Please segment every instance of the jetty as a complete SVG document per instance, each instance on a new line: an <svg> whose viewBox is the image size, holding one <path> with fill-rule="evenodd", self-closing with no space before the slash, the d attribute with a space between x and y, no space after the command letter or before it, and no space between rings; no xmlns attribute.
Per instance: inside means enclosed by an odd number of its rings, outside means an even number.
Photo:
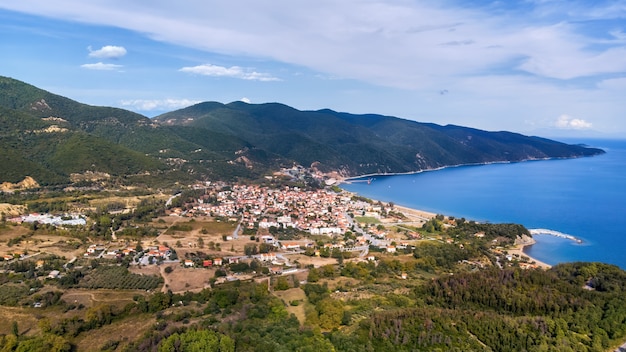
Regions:
<svg viewBox="0 0 626 352"><path fill-rule="evenodd" d="M574 236L568 234L562 233L558 231L546 229L529 229L530 234L533 235L549 235L562 238L568 239L574 241L578 243L582 243L582 240L577 238Z"/></svg>

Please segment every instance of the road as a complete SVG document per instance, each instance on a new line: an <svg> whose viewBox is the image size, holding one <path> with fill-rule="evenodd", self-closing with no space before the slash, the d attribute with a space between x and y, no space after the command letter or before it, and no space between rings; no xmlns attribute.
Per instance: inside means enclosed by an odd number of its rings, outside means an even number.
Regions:
<svg viewBox="0 0 626 352"><path fill-rule="evenodd" d="M172 200L181 195L181 193L178 193L172 196L167 200L165 206L166 204L166 207L170 205L171 205L172 201Z"/></svg>
<svg viewBox="0 0 626 352"><path fill-rule="evenodd" d="M233 239L238 239L238 234L241 227L241 225L243 221L243 216L242 219L238 224L235 230L234 230L232 235Z"/></svg>

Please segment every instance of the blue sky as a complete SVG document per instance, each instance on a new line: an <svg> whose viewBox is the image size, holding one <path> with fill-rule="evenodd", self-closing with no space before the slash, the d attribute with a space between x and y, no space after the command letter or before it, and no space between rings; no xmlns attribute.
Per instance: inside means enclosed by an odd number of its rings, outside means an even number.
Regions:
<svg viewBox="0 0 626 352"><path fill-rule="evenodd" d="M570 1L548 0L497 1L425 0L351 0L333 1L255 0L220 2L189 0L181 2L158 0L147 2L120 0L36 0L4 1L0 2L0 73L88 104L122 107L150 117L202 101L228 102L241 100L253 103L279 102L304 110L330 109L354 113L376 113L425 122L460 125L489 130L504 130L547 136L626 135L626 1Z"/></svg>

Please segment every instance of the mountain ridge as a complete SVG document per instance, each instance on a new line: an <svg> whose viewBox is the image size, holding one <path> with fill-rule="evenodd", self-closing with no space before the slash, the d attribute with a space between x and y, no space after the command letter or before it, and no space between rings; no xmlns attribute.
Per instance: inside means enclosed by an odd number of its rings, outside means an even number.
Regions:
<svg viewBox="0 0 626 352"><path fill-rule="evenodd" d="M225 104L213 102L206 102L157 116L153 119L163 125L180 125L191 126L228 133L236 132L249 143L287 157L299 156L298 162L306 166L315 161L326 164L327 169L344 170L346 176L365 174L399 172L412 172L448 166L504 161L515 161L586 156L602 153L601 150L571 145L539 137L530 137L507 131L492 132L454 125L443 126L432 123L425 123L388 116L372 114L357 115L325 109L313 111L300 111L279 103L249 104L241 102ZM320 160L289 151L314 146L319 140L325 145L319 148L327 157L316 155ZM287 143L277 143L275 139L284 139ZM251 131L244 131L244 126L249 126ZM273 115L267 116L269 110Z"/></svg>
<svg viewBox="0 0 626 352"><path fill-rule="evenodd" d="M0 160L6 167L0 173L0 182L17 182L30 175L42 185L67 183L71 174L89 172L103 172L122 179L134 174L151 175L155 178L178 181L204 179L258 178L281 167L290 167L296 164L308 167L314 165L322 172L338 171L344 177L378 173L404 173L457 165L553 158L568 158L596 155L605 151L505 131L491 132L467 127L419 122L396 117L373 114L358 115L326 109L302 111L280 103L249 104L242 102L221 103L208 101L150 118L124 109L86 105L8 77L0 77L0 147L4 152Z"/></svg>

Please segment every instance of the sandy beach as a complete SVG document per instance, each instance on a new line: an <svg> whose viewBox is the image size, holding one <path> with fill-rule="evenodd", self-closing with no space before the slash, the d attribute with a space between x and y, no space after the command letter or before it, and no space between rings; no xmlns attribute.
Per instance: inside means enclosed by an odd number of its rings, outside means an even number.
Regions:
<svg viewBox="0 0 626 352"><path fill-rule="evenodd" d="M507 250L509 254L523 256L528 257L530 263L534 262L539 268L548 269L552 266L548 264L536 259L536 258L531 257L522 250L526 247L534 244L537 242L531 237L525 237L522 239L517 239L515 246Z"/></svg>
<svg viewBox="0 0 626 352"><path fill-rule="evenodd" d="M419 210L397 205L394 205L394 209L403 213L408 217L411 218L416 218L419 220L429 220L435 217L437 214L425 211Z"/></svg>

